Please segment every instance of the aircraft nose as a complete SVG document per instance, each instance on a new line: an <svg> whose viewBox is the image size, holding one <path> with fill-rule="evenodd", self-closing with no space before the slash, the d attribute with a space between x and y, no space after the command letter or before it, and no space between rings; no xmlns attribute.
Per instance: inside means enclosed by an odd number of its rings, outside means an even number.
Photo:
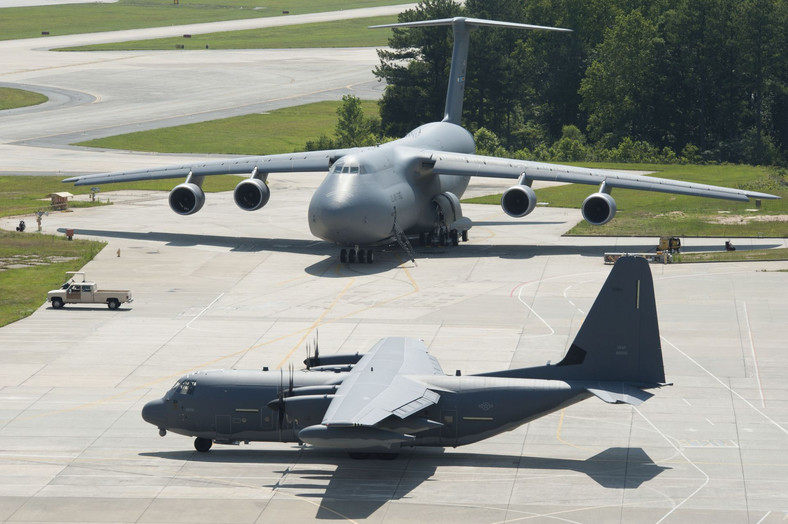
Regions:
<svg viewBox="0 0 788 524"><path fill-rule="evenodd" d="M390 199L386 199L378 187L326 187L322 185L313 195L308 212L310 230L316 237L346 246L375 244L392 236L394 214Z"/></svg>
<svg viewBox="0 0 788 524"><path fill-rule="evenodd" d="M142 418L147 422L160 428L166 428L167 426L166 407L164 399L158 399L146 403L142 410Z"/></svg>

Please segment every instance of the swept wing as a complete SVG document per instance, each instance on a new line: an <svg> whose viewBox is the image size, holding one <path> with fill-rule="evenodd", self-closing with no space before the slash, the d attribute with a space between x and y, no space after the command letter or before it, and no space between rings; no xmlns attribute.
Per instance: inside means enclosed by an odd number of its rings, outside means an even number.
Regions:
<svg viewBox="0 0 788 524"><path fill-rule="evenodd" d="M434 164L433 171L440 174L452 175L518 179L523 176L526 181L547 181L598 185L608 189L613 188L631 189L688 195L739 201L747 201L751 198L766 199L776 199L781 198L774 195L752 191L632 174L609 170L588 168L469 154L434 151L422 151L424 160Z"/></svg>

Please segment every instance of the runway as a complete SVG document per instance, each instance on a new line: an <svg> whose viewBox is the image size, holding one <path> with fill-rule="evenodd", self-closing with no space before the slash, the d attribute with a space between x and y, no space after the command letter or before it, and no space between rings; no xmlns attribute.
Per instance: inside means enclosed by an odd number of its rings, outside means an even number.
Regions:
<svg viewBox="0 0 788 524"><path fill-rule="evenodd" d="M209 194L203 211L187 218L170 212L164 192L102 192L114 205L44 216L44 233L63 234L64 228L109 244L84 270L103 287L131 288L136 301L116 311L77 305L56 311L44 304L30 317L0 329L0 522L224 522L229 523L337 521L389 523L412 522L668 522L776 523L788 520L788 427L786 262L677 265L653 265L667 379L674 383L637 408L588 400L500 436L467 447L407 450L395 461L355 461L341 454L277 443L214 447L208 455L195 453L191 439L170 434L163 438L139 416L144 402L161 396L180 375L199 368L299 368L307 343L318 337L323 354L364 352L383 336L421 337L447 373L471 373L555 362L563 356L610 269L601 262L604 251L651 251L658 239L561 237L580 217L579 210L540 208L524 219L510 219L496 206L464 205L464 211L475 223L470 240L456 248L421 248L415 264L396 251L382 252L374 265L338 265L335 248L310 236L306 216L308 201L322 174L271 175L272 200L263 210L249 214L236 209L229 193ZM76 133L90 136L248 108L368 84L374 59L372 50L331 50L331 56L304 52L228 52L222 55L161 53L42 53L34 41L0 44L4 59L0 81L44 86L61 94L51 107L0 115L0 172L66 174L168 163L168 156L77 150L66 146ZM721 249L721 239L682 239L684 250ZM785 240L732 239L739 248L785 246ZM35 60L26 70L5 51L21 44ZM489 193L507 182L473 181L469 194ZM0 219L0 227L12 230L18 219Z"/></svg>

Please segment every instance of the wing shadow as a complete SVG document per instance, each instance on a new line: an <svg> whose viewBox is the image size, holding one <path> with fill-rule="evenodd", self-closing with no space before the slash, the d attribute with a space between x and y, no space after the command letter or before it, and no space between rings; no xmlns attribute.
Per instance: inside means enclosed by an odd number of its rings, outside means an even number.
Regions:
<svg viewBox="0 0 788 524"><path fill-rule="evenodd" d="M367 519L389 501L407 498L412 491L433 477L439 467L467 467L487 469L570 471L584 474L606 489L636 489L669 468L657 465L642 448L612 447L584 460L455 452L447 453L442 448L417 448L403 451L396 460L354 460L341 453L293 447L287 450L265 452L244 450L214 449L209 453L199 453L192 451L173 451L140 453L141 456L183 461L217 463L254 463L281 464L283 469L273 471L281 477L275 484L264 486L276 490L285 490L297 497L321 499L316 518L323 520Z"/></svg>

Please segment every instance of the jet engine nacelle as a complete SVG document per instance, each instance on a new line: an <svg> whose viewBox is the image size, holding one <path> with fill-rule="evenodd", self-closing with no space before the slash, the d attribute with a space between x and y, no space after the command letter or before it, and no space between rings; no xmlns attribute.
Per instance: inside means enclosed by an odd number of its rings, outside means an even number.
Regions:
<svg viewBox="0 0 788 524"><path fill-rule="evenodd" d="M265 206L269 200L270 196L270 189L264 181L258 178L249 178L239 183L234 190L234 199L237 205L242 209L249 211L257 210Z"/></svg>
<svg viewBox="0 0 788 524"><path fill-rule="evenodd" d="M535 193L531 187L524 185L517 185L508 189L502 194L501 201L501 206L505 213L510 216L515 218L519 218L527 215L533 211L536 205L537 199Z"/></svg>
<svg viewBox="0 0 788 524"><path fill-rule="evenodd" d="M203 206L205 202L205 195L201 187L193 183L187 182L179 185L172 189L169 195L169 205L173 211L181 215L190 215L199 211Z"/></svg>
<svg viewBox="0 0 788 524"><path fill-rule="evenodd" d="M617 209L615 201L610 194L599 192L587 197L582 204L581 209L583 218L592 225L601 225L605 224L614 218Z"/></svg>

